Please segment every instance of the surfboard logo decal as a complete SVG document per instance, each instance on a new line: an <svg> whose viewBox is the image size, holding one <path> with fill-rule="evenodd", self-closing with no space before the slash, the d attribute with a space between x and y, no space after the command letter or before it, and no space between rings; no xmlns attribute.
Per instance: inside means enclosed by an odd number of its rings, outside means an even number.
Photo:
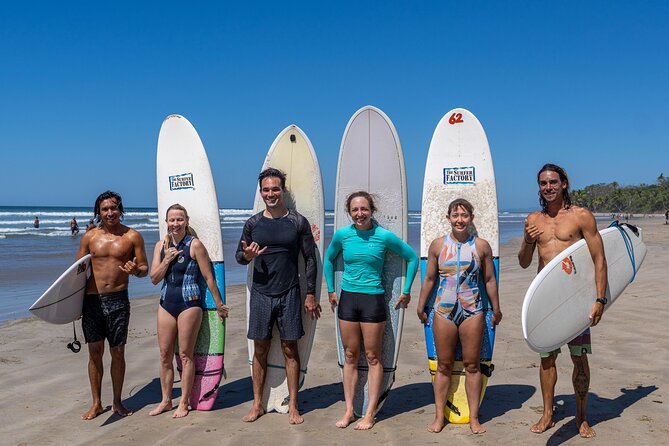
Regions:
<svg viewBox="0 0 669 446"><path fill-rule="evenodd" d="M315 224L312 224L311 227L312 234L315 242L318 242L320 239L320 231L319 227Z"/></svg>
<svg viewBox="0 0 669 446"><path fill-rule="evenodd" d="M467 167L445 167L443 170L443 184L447 185L452 184L476 184L476 170L474 166L469 166Z"/></svg>
<svg viewBox="0 0 669 446"><path fill-rule="evenodd" d="M576 269L573 260L571 256L568 257L563 259L562 262L562 269L566 274L571 275L572 273L576 274Z"/></svg>
<svg viewBox="0 0 669 446"><path fill-rule="evenodd" d="M170 176L169 175L170 191L176 190L189 189L194 189L194 179L192 173L185 173L181 174Z"/></svg>
<svg viewBox="0 0 669 446"><path fill-rule="evenodd" d="M86 262L82 262L84 263L79 264L77 268L76 274L78 275L86 271L87 267L87 263Z"/></svg>

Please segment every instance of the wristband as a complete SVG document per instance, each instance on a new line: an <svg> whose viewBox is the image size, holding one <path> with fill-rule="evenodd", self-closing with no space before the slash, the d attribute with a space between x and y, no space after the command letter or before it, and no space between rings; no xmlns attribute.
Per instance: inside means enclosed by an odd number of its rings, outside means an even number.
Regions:
<svg viewBox="0 0 669 446"><path fill-rule="evenodd" d="M608 299L605 297L601 297L603 298L597 298L596 301L597 302L602 304L605 305L608 303Z"/></svg>

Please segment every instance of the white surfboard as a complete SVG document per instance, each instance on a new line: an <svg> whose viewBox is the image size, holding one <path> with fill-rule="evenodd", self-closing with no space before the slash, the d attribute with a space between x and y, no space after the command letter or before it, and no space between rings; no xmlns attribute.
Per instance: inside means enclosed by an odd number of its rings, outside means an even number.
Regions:
<svg viewBox="0 0 669 446"><path fill-rule="evenodd" d="M219 291L225 304L225 285L223 247L219 212L216 192L209 162L203 145L195 129L187 119L179 115L170 115L163 122L158 139L157 158L157 192L160 238L163 239L167 233L165 218L167 208L177 202L186 208L189 216L189 224L208 251ZM224 370L224 352L225 322L220 320L216 311L216 304L206 285L202 284L205 295L203 303L203 317L195 348L195 356L196 374L190 400L191 407L198 410L210 410L213 406ZM180 369L180 359L177 355L177 363Z"/></svg>
<svg viewBox="0 0 669 446"><path fill-rule="evenodd" d="M87 254L70 266L45 292L29 309L32 314L47 322L55 324L66 324L75 321L81 317L86 285L87 280L90 274L91 260L91 255Z"/></svg>
<svg viewBox="0 0 669 446"><path fill-rule="evenodd" d="M406 176L403 154L398 134L387 115L374 106L365 106L353 114L345 130L340 147L336 188L334 230L353 223L345 208L346 198L350 193L363 190L373 194L377 211L374 216L380 226L391 231L406 242L408 221ZM403 287L406 271L405 260L389 250L385 260L383 278L388 316L383 337L382 362L384 370L383 384L377 410L381 408L394 382L403 326L404 308L394 309ZM367 410L368 400L367 383L368 367L361 339L361 351L358 369L358 379L354 401L354 411L357 416L363 416ZM343 262L340 254L335 267L335 291L340 295L343 270ZM335 323L339 365L343 374L344 352L337 319Z"/></svg>
<svg viewBox="0 0 669 446"><path fill-rule="evenodd" d="M488 241L492 249L496 277L499 269L499 241L497 197L495 175L489 145L484 129L476 117L466 109L457 108L445 114L437 125L431 141L426 164L423 189L421 224L421 280L424 276L430 244L435 239L449 233L452 229L446 217L449 203L458 198L464 198L474 206L474 225L478 236ZM450 423L469 423L469 412L465 390L465 378L461 344L458 342L445 414ZM493 368L491 363L495 337L495 331L490 328L492 317L491 305L482 286L486 324L481 351L481 368L483 376L481 400ZM437 369L437 358L431 324L424 326L429 369L433 379ZM438 286L438 282L425 306L431 322L434 316L433 307Z"/></svg>
<svg viewBox="0 0 669 446"><path fill-rule="evenodd" d="M316 301L320 300L322 273L324 217L324 199L321 172L313 146L305 133L295 125L290 125L278 134L267 154L261 170L272 167L280 170L286 174L286 186L287 192L284 196L286 206L302 214L310 223L317 250L317 262ZM268 356L268 365L263 392L263 405L267 411L288 412L289 394L286 377L285 361L281 347L279 330L275 324L273 331L271 347ZM305 312L303 304L306 297L306 279L304 258L300 255L298 260L299 264L300 285L302 304L302 321L305 334L298 342L298 351L300 359L300 374L299 383L300 389L304 382L317 323ZM248 328L249 299L252 282L253 262L248 266L247 289L247 330ZM265 205L257 188L254 203L254 214L265 210ZM251 365L254 351L253 340L248 340L248 360Z"/></svg>
<svg viewBox="0 0 669 446"><path fill-rule="evenodd" d="M591 321L588 317L597 296L593 262L585 240L583 239L561 252L543 268L532 282L525 296L522 311L522 324L524 338L532 350L539 352L550 352L567 343L591 325ZM640 228L625 224L604 229L600 231L604 245L608 274L606 296L608 300L605 311L615 302L635 277L646 255L646 248Z"/></svg>

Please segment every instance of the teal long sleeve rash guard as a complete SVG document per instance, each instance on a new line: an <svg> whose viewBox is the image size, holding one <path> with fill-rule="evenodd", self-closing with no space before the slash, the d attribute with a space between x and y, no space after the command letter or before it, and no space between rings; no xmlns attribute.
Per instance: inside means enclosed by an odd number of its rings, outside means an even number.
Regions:
<svg viewBox="0 0 669 446"><path fill-rule="evenodd" d="M389 249L399 255L407 261L407 272L402 292L409 295L418 267L418 257L411 247L392 232L374 224L370 230L357 230L354 225L343 227L336 231L326 253L324 263L324 271L327 283L328 292L334 292L334 262L338 255L342 252L344 264L344 270L342 282L342 289L348 292L372 294L384 293L382 274L386 251Z"/></svg>

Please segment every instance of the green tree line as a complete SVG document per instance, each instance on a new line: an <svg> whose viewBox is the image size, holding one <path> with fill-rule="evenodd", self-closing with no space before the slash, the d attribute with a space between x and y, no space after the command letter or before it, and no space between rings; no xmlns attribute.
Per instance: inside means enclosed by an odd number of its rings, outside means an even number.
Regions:
<svg viewBox="0 0 669 446"><path fill-rule="evenodd" d="M669 209L669 179L660 173L655 184L645 184L625 186L620 186L617 182L593 184L572 192L572 201L576 204L587 208L593 212L602 213L663 213Z"/></svg>

